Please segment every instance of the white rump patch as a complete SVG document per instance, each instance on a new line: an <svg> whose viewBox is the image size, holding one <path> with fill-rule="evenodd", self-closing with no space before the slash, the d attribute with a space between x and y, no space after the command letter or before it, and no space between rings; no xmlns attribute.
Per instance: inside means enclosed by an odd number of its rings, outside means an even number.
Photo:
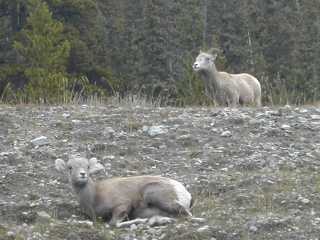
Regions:
<svg viewBox="0 0 320 240"><path fill-rule="evenodd" d="M192 197L191 195L183 185L179 182L175 180L171 179L170 178L170 184L174 187L178 200L177 198L177 203L178 203L182 206L187 210L191 209L190 208L191 201Z"/></svg>

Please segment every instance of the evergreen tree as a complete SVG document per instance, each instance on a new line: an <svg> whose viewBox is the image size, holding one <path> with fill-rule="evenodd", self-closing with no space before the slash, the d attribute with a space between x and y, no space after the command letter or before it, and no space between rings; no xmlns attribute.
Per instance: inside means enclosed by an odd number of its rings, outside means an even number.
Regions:
<svg viewBox="0 0 320 240"><path fill-rule="evenodd" d="M224 51L225 59L217 59L223 64L217 68L230 72L249 72L258 77L262 84L264 102L282 103L301 103L319 99L320 49L320 19L319 15L320 5L318 0L303 1L299 0L290 1L282 0L245 0L241 1L231 0L220 1L196 0L139 0L133 1L99 0L0 0L0 95L6 85L10 84L15 88L23 88L27 79L29 88L33 82L35 90L41 84L57 81L40 81L39 79L49 79L51 75L72 76L87 76L90 82L118 93L122 96L143 91L149 96L155 97L163 94L190 103L201 96L201 84L189 68L200 48L217 47ZM52 11L42 9L43 4Z"/></svg>
<svg viewBox="0 0 320 240"><path fill-rule="evenodd" d="M158 0L148 0L144 2L143 16L145 20L143 21L144 31L142 36L143 52L143 68L141 73L142 83L146 90L145 90L152 97L157 97L165 87L165 84L168 80L167 70L166 59L168 53L166 50L166 42L167 26L166 18L162 15L165 11L165 5L164 1Z"/></svg>
<svg viewBox="0 0 320 240"><path fill-rule="evenodd" d="M27 23L19 35L19 40L14 42L14 47L23 59L22 60L25 75L29 80L27 87L27 93L29 100L33 101L44 102L55 101L65 89L66 73L66 66L69 54L70 46L69 42L63 39L63 24L53 19L47 4L41 0L29 0L28 5L29 9L32 9L27 19Z"/></svg>

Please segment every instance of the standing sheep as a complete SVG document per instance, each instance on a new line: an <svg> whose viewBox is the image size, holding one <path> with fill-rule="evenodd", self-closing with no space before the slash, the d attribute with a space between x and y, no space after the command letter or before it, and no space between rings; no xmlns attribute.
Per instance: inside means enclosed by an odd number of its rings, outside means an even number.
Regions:
<svg viewBox="0 0 320 240"><path fill-rule="evenodd" d="M261 106L261 87L259 82L256 78L251 75L246 73L236 74L231 74L224 72L220 72L216 69L215 62L214 62L218 54L218 49L212 49L206 53L201 51L193 65L194 71L199 73L204 82L206 94L208 96L212 99L216 100L219 105L235 106L239 105L250 105Z"/></svg>
<svg viewBox="0 0 320 240"><path fill-rule="evenodd" d="M102 167L95 159L88 160L84 158L76 157L71 159L66 163L61 159L57 159L55 163L57 170L61 172L68 170L71 184L78 197L80 206L94 221L98 216L108 221L110 225L121 226L126 226L126 223L131 221L124 222L122 221L142 218L151 220L154 217L158 218L160 222L164 219L171 221L172 219L167 217L172 217L180 215L187 215L191 216L190 209L192 201L191 195L180 182L168 178L157 176L142 176L118 178L114 178L96 182L94 182L88 174L95 172ZM165 217L161 221L161 216Z"/></svg>

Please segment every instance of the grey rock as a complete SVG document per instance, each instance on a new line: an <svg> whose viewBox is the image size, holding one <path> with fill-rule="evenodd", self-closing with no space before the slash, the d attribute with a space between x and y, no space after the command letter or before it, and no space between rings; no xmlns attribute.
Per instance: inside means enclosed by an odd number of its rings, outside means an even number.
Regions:
<svg viewBox="0 0 320 240"><path fill-rule="evenodd" d="M168 133L167 127L163 125L159 125L157 126L145 127L144 125L143 130L143 131L147 132L147 133L150 137L154 137L159 135Z"/></svg>
<svg viewBox="0 0 320 240"><path fill-rule="evenodd" d="M298 201L299 201L304 204L309 204L310 202L310 200L304 197L300 196L298 197Z"/></svg>
<svg viewBox="0 0 320 240"><path fill-rule="evenodd" d="M205 223L207 220L204 218L196 217L192 217L191 220L191 222L198 223Z"/></svg>
<svg viewBox="0 0 320 240"><path fill-rule="evenodd" d="M199 233L208 233L210 230L210 226L208 225L204 225L206 226L203 226L197 229L196 231Z"/></svg>
<svg viewBox="0 0 320 240"><path fill-rule="evenodd" d="M7 234L7 236L14 239L16 235L16 233L12 231L8 231Z"/></svg>
<svg viewBox="0 0 320 240"><path fill-rule="evenodd" d="M222 137L231 137L232 135L231 131L227 131L229 130L223 132L219 135Z"/></svg>
<svg viewBox="0 0 320 240"><path fill-rule="evenodd" d="M49 144L49 142L48 138L44 136L40 136L40 137L35 138L31 140L31 143L35 146L41 146Z"/></svg>
<svg viewBox="0 0 320 240"><path fill-rule="evenodd" d="M42 219L40 221L46 220L50 220L51 218L51 217L48 213L44 211L39 211L41 212L37 212L38 218Z"/></svg>
<svg viewBox="0 0 320 240"><path fill-rule="evenodd" d="M311 119L314 120L320 120L320 115L310 115Z"/></svg>
<svg viewBox="0 0 320 240"><path fill-rule="evenodd" d="M130 231L134 231L138 229L138 228L136 224L132 224L130 227Z"/></svg>
<svg viewBox="0 0 320 240"><path fill-rule="evenodd" d="M249 231L252 232L257 232L258 230L258 229L255 225L251 225L250 227L249 225Z"/></svg>
<svg viewBox="0 0 320 240"><path fill-rule="evenodd" d="M281 125L281 129L286 130L288 130L292 127L288 126L290 125L285 124Z"/></svg>

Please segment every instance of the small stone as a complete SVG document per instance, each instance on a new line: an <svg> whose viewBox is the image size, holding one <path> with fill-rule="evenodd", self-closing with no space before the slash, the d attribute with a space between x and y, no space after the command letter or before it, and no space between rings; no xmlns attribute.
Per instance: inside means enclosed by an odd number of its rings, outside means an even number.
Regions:
<svg viewBox="0 0 320 240"><path fill-rule="evenodd" d="M134 231L138 229L138 228L136 224L132 224L130 227L130 231Z"/></svg>
<svg viewBox="0 0 320 240"><path fill-rule="evenodd" d="M45 219L48 220L46 219L51 219L51 217L48 213L44 211L39 211L41 212L37 212L38 217L40 217L41 219Z"/></svg>
<svg viewBox="0 0 320 240"><path fill-rule="evenodd" d="M249 227L249 231L253 232L257 232L258 230L259 229L255 226L253 225Z"/></svg>
<svg viewBox="0 0 320 240"><path fill-rule="evenodd" d="M152 126L150 127L146 130L149 136L153 137L156 136L163 134L168 133L168 131L165 126L161 125L157 126ZM147 128L143 128L144 130Z"/></svg>
<svg viewBox="0 0 320 240"><path fill-rule="evenodd" d="M16 236L15 232L11 231L8 231L7 234L8 237L13 238Z"/></svg>
<svg viewBox="0 0 320 240"><path fill-rule="evenodd" d="M297 199L302 203L305 204L309 204L310 202L310 200L301 196Z"/></svg>
<svg viewBox="0 0 320 240"><path fill-rule="evenodd" d="M254 119L250 119L248 123L251 125L259 125L261 122L261 120Z"/></svg>
<svg viewBox="0 0 320 240"><path fill-rule="evenodd" d="M77 119L73 119L71 122L75 124L77 124L81 123L81 121Z"/></svg>
<svg viewBox="0 0 320 240"><path fill-rule="evenodd" d="M310 115L311 119L314 120L320 120L320 115Z"/></svg>
<svg viewBox="0 0 320 240"><path fill-rule="evenodd" d="M147 132L149 129L149 127L147 126L143 126L142 128L143 132Z"/></svg>
<svg viewBox="0 0 320 240"><path fill-rule="evenodd" d="M159 238L159 240L166 239L167 236L164 232Z"/></svg>
<svg viewBox="0 0 320 240"><path fill-rule="evenodd" d="M220 136L223 137L231 137L232 135L233 134L229 131L226 131L222 132Z"/></svg>
<svg viewBox="0 0 320 240"><path fill-rule="evenodd" d="M8 156L12 153L8 152L2 152L1 151L0 156L5 157L3 156Z"/></svg>
<svg viewBox="0 0 320 240"><path fill-rule="evenodd" d="M182 135L177 137L177 140L186 140L191 138L191 135L189 134L185 134L187 135Z"/></svg>
<svg viewBox="0 0 320 240"><path fill-rule="evenodd" d="M203 223L207 221L205 218L193 217L192 219L191 217L191 222L196 223Z"/></svg>
<svg viewBox="0 0 320 240"><path fill-rule="evenodd" d="M31 143L35 146L41 146L49 144L48 138L44 136L41 136L39 137L32 140L31 139Z"/></svg>
<svg viewBox="0 0 320 240"><path fill-rule="evenodd" d="M282 126L281 124L281 129L286 130L290 129L291 127L289 125L283 124Z"/></svg>
<svg viewBox="0 0 320 240"><path fill-rule="evenodd" d="M61 115L65 118L69 118L71 115L68 113L64 113Z"/></svg>
<svg viewBox="0 0 320 240"><path fill-rule="evenodd" d="M93 226L93 222L89 220L85 220L81 221L78 221L79 224L84 224L89 226Z"/></svg>
<svg viewBox="0 0 320 240"><path fill-rule="evenodd" d="M205 226L198 228L197 231L199 233L205 233L209 231L210 230L210 226L209 225L205 225Z"/></svg>
<svg viewBox="0 0 320 240"><path fill-rule="evenodd" d="M106 126L105 131L110 134L114 134L115 132L115 130L111 127L107 127Z"/></svg>

